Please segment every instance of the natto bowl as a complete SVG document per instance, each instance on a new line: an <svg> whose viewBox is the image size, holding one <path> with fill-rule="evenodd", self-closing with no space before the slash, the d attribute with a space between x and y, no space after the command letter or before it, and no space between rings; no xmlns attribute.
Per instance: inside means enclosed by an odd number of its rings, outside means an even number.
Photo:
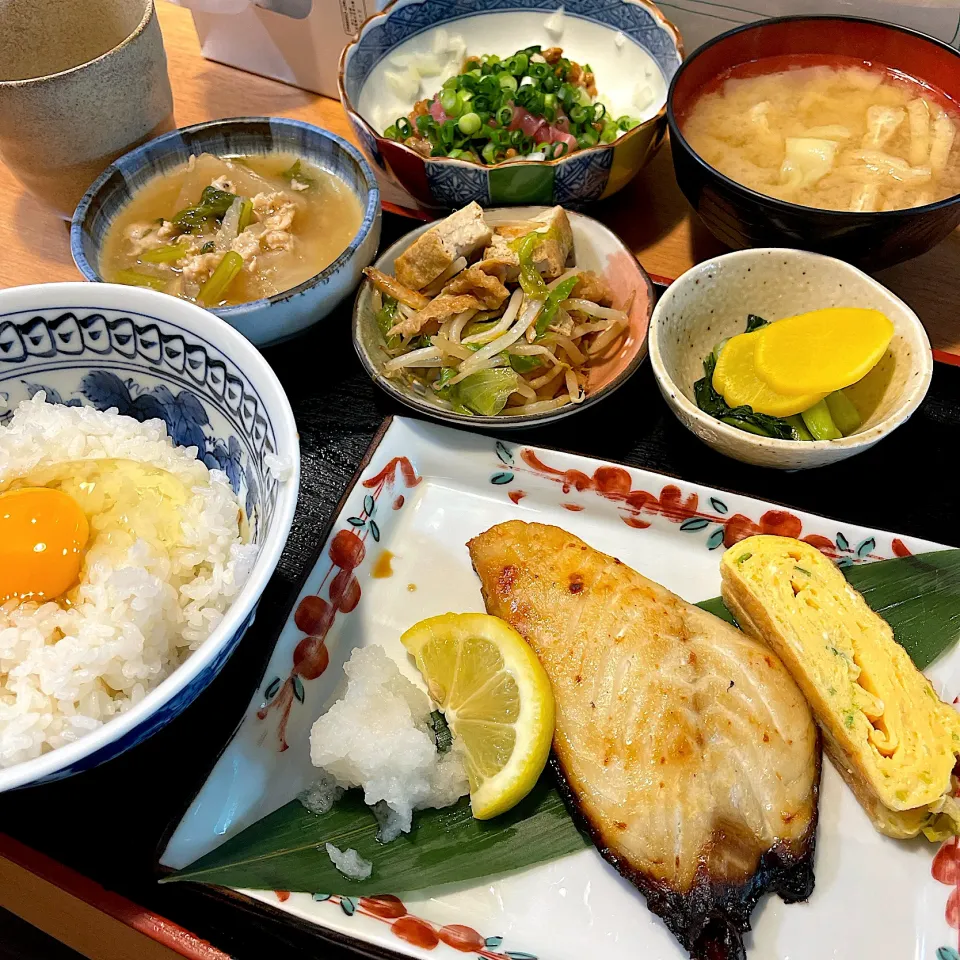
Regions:
<svg viewBox="0 0 960 960"><path fill-rule="evenodd" d="M280 152L293 154L338 177L357 197L364 215L360 227L346 249L329 265L309 279L288 290L251 302L211 310L258 346L268 346L302 334L325 318L341 301L351 294L378 250L381 225L380 192L373 172L356 147L332 133L304 122L282 118L253 117L217 120L179 129L136 148L111 164L87 191L74 213L71 231L71 251L77 267L87 280L103 282L99 259L110 226L137 190L155 178L187 162L191 156L206 152L223 158Z"/></svg>
<svg viewBox="0 0 960 960"><path fill-rule="evenodd" d="M475 200L485 206L516 204L581 204L607 197L624 187L644 166L662 142L666 128L665 90L684 56L680 34L649 0L614 0L600 5L593 0L564 0L564 32L549 32L544 21L561 6L556 0L488 0L481 7L469 0L395 0L369 19L341 56L339 79L341 101L366 155L386 174L425 207L450 209ZM664 107L613 143L582 150L556 160L515 161L490 166L444 157L423 157L408 147L383 137L381 131L397 117L375 117L389 91L385 76L395 55L430 51L440 31L463 36L467 54L507 56L528 45L561 46L571 59L594 68L599 96L631 88L638 81L637 60L638 47L651 57L663 83ZM426 79L421 94L429 96L441 85ZM407 114L412 102L396 114Z"/></svg>
<svg viewBox="0 0 960 960"><path fill-rule="evenodd" d="M676 417L701 440L724 455L755 465L790 470L812 468L838 462L872 447L904 423L915 412L928 390L932 374L932 354L927 335L915 312L881 284L848 263L811 252L760 247L719 256L695 266L671 284L659 300L650 325L649 344L651 366L663 397ZM702 362L719 341L744 332L750 312L771 321L826 307L860 307L881 310L894 324L894 336L886 354L856 392L871 387L873 411L857 431L836 441L791 441L756 436L723 423L700 410L695 403L693 385L704 375Z"/></svg>
<svg viewBox="0 0 960 960"><path fill-rule="evenodd" d="M254 619L257 603L278 562L291 526L299 484L299 445L293 414L284 390L269 364L244 337L212 314L188 302L153 291L116 285L68 282L0 290L0 423L10 418L16 405L43 390L48 402L109 408L140 419L160 416L176 445L199 447L198 455L209 467L224 470L247 514L252 542L260 548L251 575L208 639L182 664L135 705L74 742L20 764L0 769L0 791L54 781L88 770L125 752L170 723L213 681Z"/></svg>
<svg viewBox="0 0 960 960"><path fill-rule="evenodd" d="M639 368L647 354L646 337L654 302L653 289L650 279L635 257L617 236L604 225L585 215L569 212L577 266L597 273L605 279L612 292L614 307L622 309L629 305L629 325L624 339L599 362L591 365L583 402L533 414L484 416L458 413L438 399L431 388L384 376L383 369L388 359L382 334L376 322L372 284L366 280L358 290L353 313L353 337L355 349L366 371L377 384L397 400L417 412L457 426L496 429L533 427L573 415L608 397L628 380ZM382 271L392 275L395 259L432 225L426 224L411 231L386 250L374 265ZM545 211L544 207L512 207L487 210L484 216L490 225L518 219L530 219Z"/></svg>
<svg viewBox="0 0 960 960"><path fill-rule="evenodd" d="M813 208L775 199L740 185L705 162L683 137L683 118L703 90L732 68L768 57L813 55L828 63L831 57L866 61L891 68L938 87L951 98L960 102L960 52L944 43L907 28L862 18L826 16L793 16L760 21L727 32L697 48L674 75L668 98L668 118L676 178L685 196L714 235L733 249L760 246L791 246L835 256L872 271L920 255L947 237L960 223L960 195L923 206L901 210L861 213Z"/></svg>

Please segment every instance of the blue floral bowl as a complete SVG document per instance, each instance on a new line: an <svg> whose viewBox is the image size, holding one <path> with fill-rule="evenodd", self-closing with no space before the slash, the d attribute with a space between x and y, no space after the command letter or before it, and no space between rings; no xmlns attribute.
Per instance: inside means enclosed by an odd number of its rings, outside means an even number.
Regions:
<svg viewBox="0 0 960 960"><path fill-rule="evenodd" d="M270 366L253 346L227 324L193 304L152 291L114 285L71 282L0 290L0 424L9 419L17 405L42 390L51 402L111 408L140 420L160 418L177 445L197 447L203 462L226 472L248 515L252 540L260 549L250 578L209 639L184 663L136 705L78 741L21 764L0 770L0 791L57 780L90 769L143 742L187 707L216 676L253 620L257 602L277 564L291 527L298 492L299 446L294 418L287 396Z"/></svg>
<svg viewBox="0 0 960 960"><path fill-rule="evenodd" d="M382 11L370 17L341 56L338 88L344 108L367 157L425 207L452 208L476 201L485 206L522 205L579 205L608 197L624 187L650 159L662 143L666 129L666 90L684 55L680 34L650 0L484 0L392 0ZM644 69L650 69L654 99L645 112L646 119L614 142L580 150L555 160L517 160L490 166L444 157L424 157L407 146L384 137L382 131L412 107L414 99L435 94L441 77L423 82L417 96L405 101L394 96L390 76L407 57L448 49L452 37L461 38L469 55L495 54L504 57L527 45L559 46L575 61L593 66L599 95L621 103L617 113L635 113L623 106L626 95L638 85ZM556 15L559 7L563 12L558 25Z"/></svg>
<svg viewBox="0 0 960 960"><path fill-rule="evenodd" d="M73 215L70 248L75 262L85 279L103 282L99 269L99 253L111 223L135 192L151 179L188 161L191 155L205 152L224 157L279 152L292 153L339 177L356 195L364 212L362 223L352 241L336 260L319 273L295 287L268 298L211 311L228 322L258 346L268 346L299 335L327 316L359 284L363 268L372 263L378 249L381 226L380 195L375 175L358 150L342 138L310 124L285 118L254 117L218 120L183 128L155 139L127 153L108 167L86 192Z"/></svg>

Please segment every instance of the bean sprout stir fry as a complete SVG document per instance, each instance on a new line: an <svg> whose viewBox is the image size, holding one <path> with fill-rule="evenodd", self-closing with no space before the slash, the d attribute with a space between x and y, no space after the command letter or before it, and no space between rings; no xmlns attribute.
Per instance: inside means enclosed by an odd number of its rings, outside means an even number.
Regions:
<svg viewBox="0 0 960 960"><path fill-rule="evenodd" d="M462 250L434 280L417 290L371 267L365 273L374 286L374 306L388 359L383 368L384 376L415 383L443 406L463 414L488 416L533 414L583 402L590 364L618 349L628 326L629 303L622 309L613 308L611 291L601 276L566 264L574 252L569 222L561 207L534 221L499 224L492 233L484 223L489 243L474 264ZM419 239L397 262L396 274L424 277L416 272L419 249L432 232L442 238L445 221Z"/></svg>

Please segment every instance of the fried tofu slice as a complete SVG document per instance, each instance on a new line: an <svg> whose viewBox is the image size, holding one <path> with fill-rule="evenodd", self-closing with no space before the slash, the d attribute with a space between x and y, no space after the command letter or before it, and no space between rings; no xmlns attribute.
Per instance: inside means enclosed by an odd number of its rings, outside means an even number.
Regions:
<svg viewBox="0 0 960 960"><path fill-rule="evenodd" d="M404 319L389 330L387 335L413 336L418 333L431 321L437 321L441 323L450 317L470 310L477 311L483 308L481 302L471 295L446 295L442 294L430 301L428 305L411 316Z"/></svg>
<svg viewBox="0 0 960 960"><path fill-rule="evenodd" d="M365 275L377 289L400 302L416 310L423 309L430 302L428 298L398 282L395 278L373 267L366 267L363 271Z"/></svg>
<svg viewBox="0 0 960 960"><path fill-rule="evenodd" d="M438 278L459 256L468 258L489 243L492 233L484 218L482 209L478 203L472 202L428 230L395 260L394 270L397 280L404 285L414 290L420 290Z"/></svg>
<svg viewBox="0 0 960 960"><path fill-rule="evenodd" d="M571 298L587 300L602 306L612 306L612 292L604 279L593 271L583 271L579 275L571 293Z"/></svg>
<svg viewBox="0 0 960 960"><path fill-rule="evenodd" d="M474 265L459 273L443 288L442 295L458 295L469 294L474 296L482 305L484 310L497 310L509 296L509 291L496 275L486 272L478 266Z"/></svg>
<svg viewBox="0 0 960 960"><path fill-rule="evenodd" d="M507 281L515 281L519 273L519 260L517 252L512 249L511 242L534 231L541 233L545 236L533 251L533 262L545 280L553 280L562 273L573 246L573 235L568 216L562 207L556 206L536 218L526 221L516 221L494 227L494 233L479 265L485 270L504 269Z"/></svg>

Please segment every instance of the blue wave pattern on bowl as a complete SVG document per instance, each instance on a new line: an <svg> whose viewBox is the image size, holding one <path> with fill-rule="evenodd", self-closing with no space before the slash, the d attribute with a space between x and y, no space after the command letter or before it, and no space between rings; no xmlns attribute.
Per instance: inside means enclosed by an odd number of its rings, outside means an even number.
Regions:
<svg viewBox="0 0 960 960"><path fill-rule="evenodd" d="M487 170L475 164L455 161L448 161L443 163L426 164L425 169L427 179L434 197L440 202L452 208L460 207L475 201L485 206L490 204L490 197Z"/></svg>
<svg viewBox="0 0 960 960"><path fill-rule="evenodd" d="M0 395L7 407L1 420L10 419L13 406L43 390L49 401L77 406L86 403L102 410L112 408L140 420L162 418L173 441L180 446L197 446L200 459L209 467L223 470L246 508L253 539L257 543L261 520L269 524L276 506L278 483L264 464L264 456L276 453L276 438L255 389L227 357L203 339L176 324L140 313L78 309L52 311L49 316L32 314L0 317Z"/></svg>
<svg viewBox="0 0 960 960"><path fill-rule="evenodd" d="M356 148L342 138L307 123L283 118L261 118L210 121L163 135L116 160L89 189L77 207L71 231L71 253L83 276L90 281L102 280L98 270L99 252L113 221L137 191L159 175L168 173L188 162L191 156L206 152L221 156L263 155L274 152L286 152L301 156L342 180L359 199L363 208L363 219L354 238L338 258L315 277L271 297L211 311L234 325L257 344L275 342L271 337L246 328L243 320L271 305L286 304L301 295L331 283L365 246L370 251L356 271L372 261L379 239L380 196L374 173ZM297 305L297 311L309 310L309 304ZM334 304L322 312L314 308L314 313L324 315Z"/></svg>
<svg viewBox="0 0 960 960"><path fill-rule="evenodd" d="M580 163L557 166L554 187L556 203L563 205L570 205L599 200L605 190L614 155L612 151L592 151L583 153Z"/></svg>
<svg viewBox="0 0 960 960"><path fill-rule="evenodd" d="M542 9L546 15L561 5L557 0L485 0L481 6L474 0L419 0L394 9L389 17L378 19L362 36L350 60L344 80L346 91L351 100L357 103L361 88L378 62L396 46L423 32L453 21L483 13L524 12ZM566 16L615 27L648 51L660 67L668 83L680 60L672 39L651 13L642 7L622 0L564 0L562 7Z"/></svg>
<svg viewBox="0 0 960 960"><path fill-rule="evenodd" d="M277 437L257 390L229 358L205 339L174 323L143 313L105 309L64 308L0 315L0 423L9 420L16 405L43 389L49 401L75 406L86 404L104 410L112 407L139 420L160 418L177 445L198 447L198 455L208 467L224 470L247 511L252 542L261 544L276 509L280 485L265 463L266 456L277 453ZM181 712L212 680L229 657L255 616L256 607L204 671L126 735L37 783L59 779L90 768L142 742Z"/></svg>

